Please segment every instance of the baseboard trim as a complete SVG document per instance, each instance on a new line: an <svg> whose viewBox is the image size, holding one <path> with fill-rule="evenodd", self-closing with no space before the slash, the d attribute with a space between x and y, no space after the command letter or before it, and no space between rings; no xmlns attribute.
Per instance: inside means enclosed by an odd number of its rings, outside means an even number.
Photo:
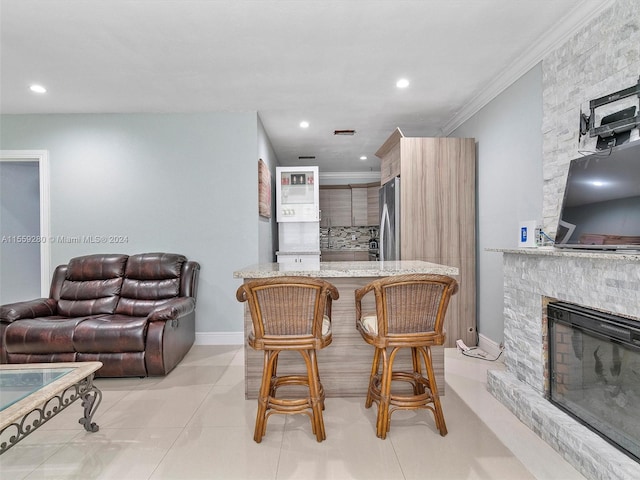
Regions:
<svg viewBox="0 0 640 480"><path fill-rule="evenodd" d="M478 348L486 352L489 356L493 357L497 357L501 352L500 344L495 342L487 337L480 334L478 336Z"/></svg>
<svg viewBox="0 0 640 480"><path fill-rule="evenodd" d="M243 332L196 332L195 345L243 345L245 341L244 334Z"/></svg>

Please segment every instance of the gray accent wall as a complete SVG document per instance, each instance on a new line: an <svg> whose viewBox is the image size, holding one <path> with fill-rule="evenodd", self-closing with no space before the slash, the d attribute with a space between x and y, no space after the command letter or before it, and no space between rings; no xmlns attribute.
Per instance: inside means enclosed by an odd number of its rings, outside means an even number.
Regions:
<svg viewBox="0 0 640 480"><path fill-rule="evenodd" d="M504 319L504 306L502 254L494 252L486 252L486 248L517 248L520 221L535 220L540 221L542 213L542 69L538 64L452 133L452 137L471 137L476 139L477 157L477 213L478 309L478 333L499 344L503 341Z"/></svg>
<svg viewBox="0 0 640 480"><path fill-rule="evenodd" d="M259 121L256 112L238 113L3 115L1 119L0 144L1 149L43 149L49 151L51 174L51 233L56 241L51 247L52 268L78 255L109 252L130 254L159 251L180 253L201 263L196 329L199 333L243 331L243 307L235 298L235 291L241 282L233 277L233 272L247 265L257 263L270 240L258 226L258 201L257 172Z"/></svg>
<svg viewBox="0 0 640 480"><path fill-rule="evenodd" d="M276 262L275 252L278 244L278 231L276 219L275 171L278 161L270 141L261 121L258 117L258 158L263 160L268 167L271 175L271 218L258 216L259 242L259 263L269 263Z"/></svg>

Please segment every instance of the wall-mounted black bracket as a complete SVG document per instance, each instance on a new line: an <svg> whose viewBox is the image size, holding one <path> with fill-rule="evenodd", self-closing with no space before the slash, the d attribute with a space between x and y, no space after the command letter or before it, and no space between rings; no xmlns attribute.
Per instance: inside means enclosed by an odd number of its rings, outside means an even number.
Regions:
<svg viewBox="0 0 640 480"><path fill-rule="evenodd" d="M614 113L604 118L600 126L595 127L595 109L619 100L635 95L640 99L640 76L636 85L590 101L590 115L588 116L581 112L580 117L580 136L584 135L588 132L591 137L599 137L599 141L608 137L612 137L631 130L640 126L640 114L636 116L636 107L630 107Z"/></svg>

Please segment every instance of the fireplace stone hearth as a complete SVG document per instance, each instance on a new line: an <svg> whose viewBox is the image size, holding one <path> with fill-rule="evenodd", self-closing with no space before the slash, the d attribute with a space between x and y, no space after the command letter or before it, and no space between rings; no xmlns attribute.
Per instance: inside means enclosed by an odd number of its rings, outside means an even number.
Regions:
<svg viewBox="0 0 640 480"><path fill-rule="evenodd" d="M552 248L534 248L530 249L490 249L503 254L504 282L504 352L505 370L488 372L488 390L524 423L555 449L588 479L640 479L640 465L596 434L547 401L548 383L546 376L547 351L545 303L551 298L640 319L640 254L566 251L558 251Z"/></svg>

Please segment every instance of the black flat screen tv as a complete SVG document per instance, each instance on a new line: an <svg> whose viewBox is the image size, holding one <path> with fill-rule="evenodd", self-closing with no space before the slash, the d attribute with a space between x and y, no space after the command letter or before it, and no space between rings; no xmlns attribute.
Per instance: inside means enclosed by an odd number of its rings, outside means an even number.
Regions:
<svg viewBox="0 0 640 480"><path fill-rule="evenodd" d="M640 140L607 150L572 160L569 167L565 191L555 238L554 246L558 248L592 249L601 250L640 250Z"/></svg>

